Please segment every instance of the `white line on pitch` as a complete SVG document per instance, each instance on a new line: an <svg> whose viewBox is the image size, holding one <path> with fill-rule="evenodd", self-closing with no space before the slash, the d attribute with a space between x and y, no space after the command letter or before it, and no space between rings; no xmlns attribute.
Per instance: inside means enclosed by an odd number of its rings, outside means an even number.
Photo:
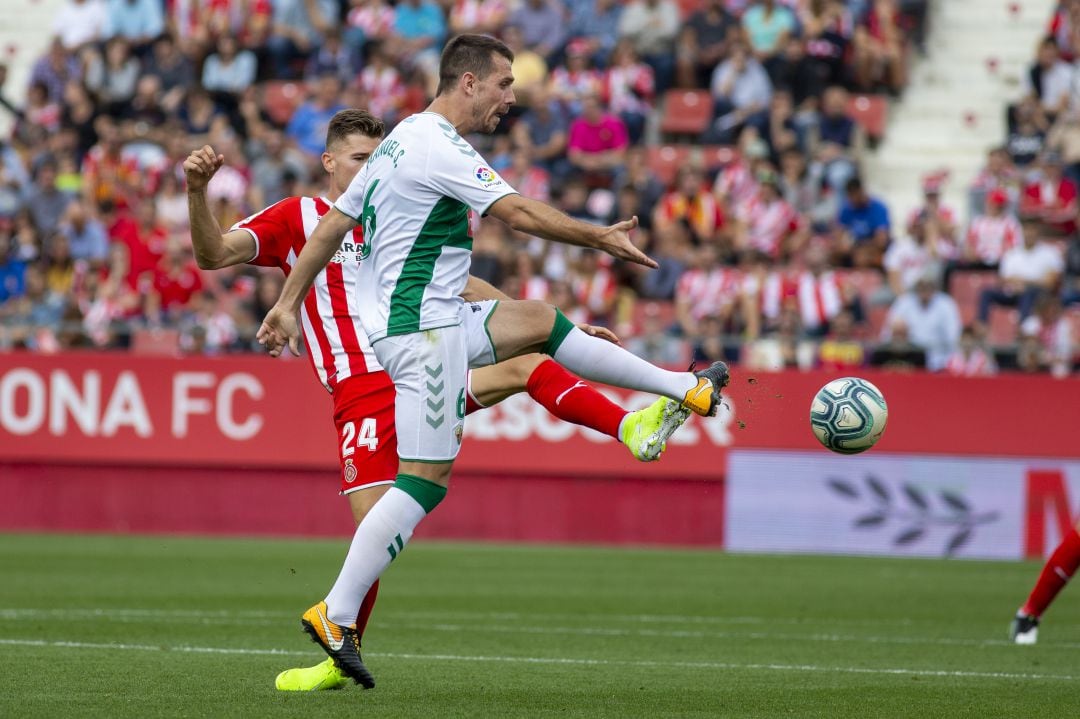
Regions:
<svg viewBox="0 0 1080 719"><path fill-rule="evenodd" d="M769 671L893 675L965 678L1043 680L1077 681L1077 676L1065 675L896 668L837 667L799 664L710 662L704 661L640 661L579 658L393 653L368 653L368 657L422 661L472 662L491 663L519 663L547 665L627 666L625 667ZM308 656L312 653L289 650L182 646L171 647L136 644L93 643L37 640L0 639L0 645L36 647L160 652L165 651L199 654L219 654L265 656Z"/></svg>
<svg viewBox="0 0 1080 719"><path fill-rule="evenodd" d="M1011 646L1012 642L1002 639L993 639L812 633L804 634L779 632L678 630L591 627L587 626L576 627L476 624L430 623L407 621L418 616L442 617L467 615L482 618L498 618L502 619L567 617L576 615L542 615L506 613L422 612L399 613L391 611L379 614L379 623L383 628L450 632L528 634L559 634L575 636L625 636L661 638L771 640L814 642L984 647L995 646ZM51 621L100 620L124 623L155 622L230 625L246 624L275 625L294 617L294 613L239 610L202 611L198 610L114 609L10 609L0 609L0 620L47 619ZM1045 646L1050 649L1067 650L1080 648L1078 642L1056 642ZM700 617L696 619L716 619L719 625L724 618ZM582 615L592 619L597 615Z"/></svg>

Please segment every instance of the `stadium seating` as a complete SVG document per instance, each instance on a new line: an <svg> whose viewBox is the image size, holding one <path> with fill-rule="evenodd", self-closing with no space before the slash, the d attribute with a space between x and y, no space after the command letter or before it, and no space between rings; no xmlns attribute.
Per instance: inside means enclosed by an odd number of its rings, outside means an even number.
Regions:
<svg viewBox="0 0 1080 719"><path fill-rule="evenodd" d="M665 93L663 101L663 113L660 125L660 132L667 136L676 136L683 135L698 136L708 128L713 114L713 102L710 92L703 90L690 90L674 89Z"/></svg>
<svg viewBox="0 0 1080 719"><path fill-rule="evenodd" d="M663 145L661 146L651 146L647 148L647 164L659 181L666 185L670 184L674 179L679 167L687 163L691 155L692 147L687 145Z"/></svg>
<svg viewBox="0 0 1080 719"><path fill-rule="evenodd" d="M881 96L860 94L850 97L848 110L849 114L863 129L872 142L880 141L885 135L888 108L886 99Z"/></svg>

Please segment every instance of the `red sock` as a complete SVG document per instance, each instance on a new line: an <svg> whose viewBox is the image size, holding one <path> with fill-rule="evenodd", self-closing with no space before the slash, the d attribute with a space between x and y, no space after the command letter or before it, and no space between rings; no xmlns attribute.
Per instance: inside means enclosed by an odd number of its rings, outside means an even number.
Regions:
<svg viewBox="0 0 1080 719"><path fill-rule="evenodd" d="M1031 594L1022 608L1023 613L1040 617L1080 566L1080 536L1076 529L1071 529L1065 538L1055 550L1045 565Z"/></svg>
<svg viewBox="0 0 1080 719"><path fill-rule="evenodd" d="M528 394L555 416L565 421L591 428L617 439L620 422L629 412L610 401L596 390L552 360L547 360L538 366L529 377L527 387Z"/></svg>
<svg viewBox="0 0 1080 719"><path fill-rule="evenodd" d="M356 625L357 634L362 637L376 601L380 581L376 580L365 596L360 607L357 618Z"/></svg>

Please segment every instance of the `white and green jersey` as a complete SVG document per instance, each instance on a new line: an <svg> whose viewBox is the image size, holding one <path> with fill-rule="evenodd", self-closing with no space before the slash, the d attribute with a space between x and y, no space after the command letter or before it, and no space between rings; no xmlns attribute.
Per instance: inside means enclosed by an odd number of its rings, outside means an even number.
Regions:
<svg viewBox="0 0 1080 719"><path fill-rule="evenodd" d="M335 205L337 209L359 221L371 253L361 265L357 294L361 322L370 340L460 324L461 297L470 269L472 242L468 211L484 214L496 200L515 192L455 130L443 116L426 111L406 118L381 143Z"/></svg>

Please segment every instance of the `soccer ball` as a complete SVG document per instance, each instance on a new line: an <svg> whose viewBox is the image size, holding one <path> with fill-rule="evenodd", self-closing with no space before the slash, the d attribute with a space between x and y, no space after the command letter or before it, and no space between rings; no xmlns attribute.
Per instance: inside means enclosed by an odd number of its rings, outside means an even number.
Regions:
<svg viewBox="0 0 1080 719"><path fill-rule="evenodd" d="M812 402L810 413L810 422L813 433L823 446L832 451L843 454L856 454L870 449L881 437L886 427L888 411L884 397L878 388L868 381L852 376L831 381L817 392Z"/></svg>

